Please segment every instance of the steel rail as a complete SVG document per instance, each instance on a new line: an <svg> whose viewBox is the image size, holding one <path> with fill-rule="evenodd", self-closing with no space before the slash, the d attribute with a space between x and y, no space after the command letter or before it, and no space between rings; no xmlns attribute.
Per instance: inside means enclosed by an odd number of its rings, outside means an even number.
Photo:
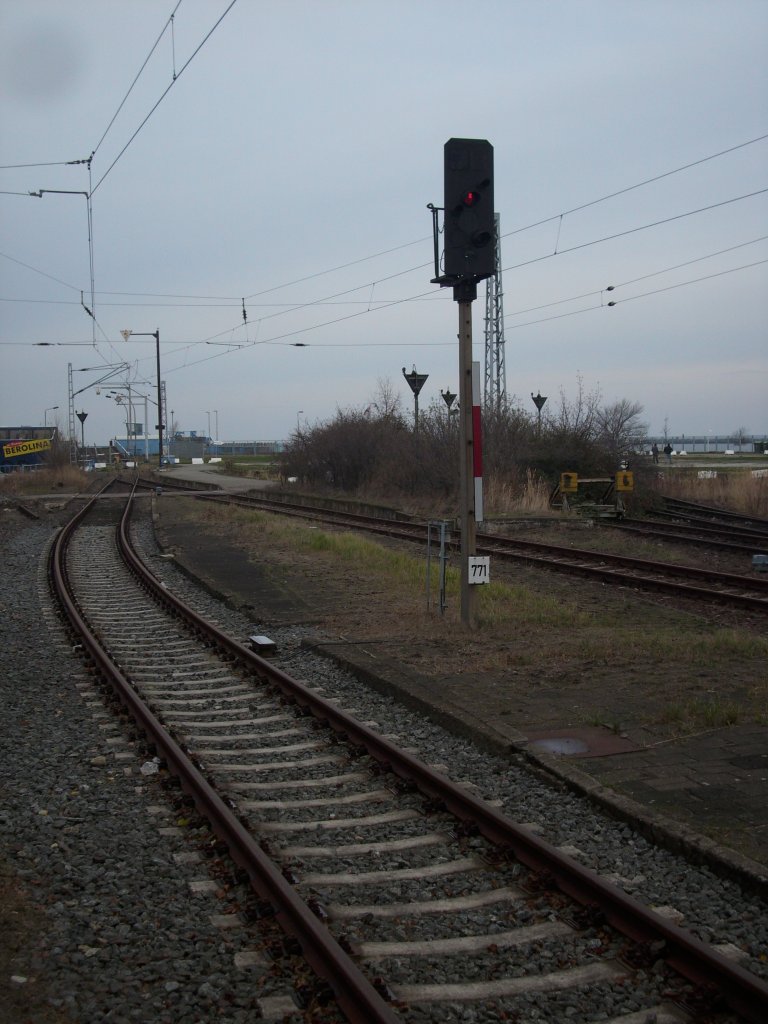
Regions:
<svg viewBox="0 0 768 1024"><path fill-rule="evenodd" d="M768 546L768 536L760 534L736 534L723 528L678 523L668 524L663 522L647 520L608 520L600 522L600 529L607 529L636 534L654 540L658 539L667 542L719 549L736 554L753 554Z"/></svg>
<svg viewBox="0 0 768 1024"><path fill-rule="evenodd" d="M618 522L639 525L646 525L658 527L664 529L674 529L686 532L752 541L756 540L765 541L768 537L768 532L728 522L717 523L710 520L704 520L683 521L659 510L651 517L640 519L626 519Z"/></svg>
<svg viewBox="0 0 768 1024"><path fill-rule="evenodd" d="M233 812L136 693L129 680L111 660L80 613L66 577L65 554L71 535L97 499L97 494L60 532L52 548L50 565L55 592L97 671L110 682L117 695L173 773L217 834L227 845L234 861L247 872L254 889L277 908L277 920L301 945L304 958L331 987L340 1006L353 1024L398 1024L400 1019L300 897ZM181 602L164 602L194 621L208 633L212 628ZM127 534L133 495L130 496L119 529L119 546L129 545Z"/></svg>
<svg viewBox="0 0 768 1024"><path fill-rule="evenodd" d="M741 524L746 528L768 533L768 520L763 518L716 507L704 505L682 499L664 497L665 506L668 512L690 517L696 520L701 519L710 522L714 519L719 519L737 526Z"/></svg>
<svg viewBox="0 0 768 1024"><path fill-rule="evenodd" d="M768 612L768 579L744 576L609 553L477 533L477 554L495 554L506 559L528 562L543 568L565 573L582 575L616 585L635 586L742 607L749 610ZM398 539L420 542L424 540L423 525L305 506L289 506L277 501L228 495L204 499L255 508L264 508L295 517L348 521L366 531ZM663 575L710 582L731 589L718 591L695 585L672 581ZM635 577L619 575L617 568L629 569L641 575ZM456 537L451 532L448 543L456 544ZM752 589L756 594L743 593Z"/></svg>
<svg viewBox="0 0 768 1024"><path fill-rule="evenodd" d="M545 568L570 574L578 574L629 587L636 586L692 597L701 600L714 601L762 612L768 611L768 579L749 577L653 561L574 548L559 548L555 546L539 545L534 542L511 542L517 546L511 548L506 540L494 539L490 541L484 535L482 544L478 538L478 552L493 554L512 559L527 561ZM664 574L705 581L738 590L716 590L663 578ZM619 576L617 570L621 567L637 572L638 576ZM560 559L535 552L548 550L554 557L560 552ZM616 570L603 565L589 563L602 562L617 566ZM753 594L738 592L751 589L757 592ZM526 553L525 547L534 549Z"/></svg>
<svg viewBox="0 0 768 1024"><path fill-rule="evenodd" d="M346 713L205 620L164 588L130 548L127 532L128 507L120 529L120 546L128 553L132 570L162 603L174 608L212 641L321 720L353 744L361 746L382 765L435 800L461 820L474 826L490 841L511 851L519 860L535 871L547 872L564 892L582 904L597 904L613 927L637 942L664 942L664 957L677 971L697 985L716 985L732 1008L754 1024L762 1024L768 1014L768 985L691 934L668 921L520 825Z"/></svg>

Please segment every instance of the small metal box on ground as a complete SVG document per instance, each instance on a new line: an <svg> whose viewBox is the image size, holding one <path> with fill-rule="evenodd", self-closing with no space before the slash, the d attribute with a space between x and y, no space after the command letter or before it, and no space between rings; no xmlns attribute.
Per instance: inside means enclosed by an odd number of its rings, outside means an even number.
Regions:
<svg viewBox="0 0 768 1024"><path fill-rule="evenodd" d="M259 655L265 656L276 651L276 643L268 637L261 635L252 635L248 638L252 650Z"/></svg>

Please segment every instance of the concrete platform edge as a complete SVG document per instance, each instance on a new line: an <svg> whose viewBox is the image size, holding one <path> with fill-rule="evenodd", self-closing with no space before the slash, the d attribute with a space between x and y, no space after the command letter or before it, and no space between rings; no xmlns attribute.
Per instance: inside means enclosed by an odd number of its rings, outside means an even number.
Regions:
<svg viewBox="0 0 768 1024"><path fill-rule="evenodd" d="M522 760L547 778L591 800L618 819L634 826L644 837L693 862L709 868L721 877L731 879L768 900L768 874L763 865L665 816L648 810L645 806L610 789L582 770L576 768L562 758L529 750L523 735L511 729L503 733L484 721L469 718L464 708L460 713L448 703L440 704L426 698L420 688L410 687L396 667L367 653L364 659L356 652L343 651L334 644L310 644L311 648L351 672L381 693L395 697L406 705L426 715L431 721L493 753ZM399 675L402 681L393 682Z"/></svg>

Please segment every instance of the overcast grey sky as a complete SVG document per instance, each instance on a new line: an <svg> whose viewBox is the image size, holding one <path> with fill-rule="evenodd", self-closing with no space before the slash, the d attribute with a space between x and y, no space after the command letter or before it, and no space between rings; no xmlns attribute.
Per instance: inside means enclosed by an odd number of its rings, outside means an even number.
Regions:
<svg viewBox="0 0 768 1024"><path fill-rule="evenodd" d="M443 144L451 137L487 138L495 148L496 206L501 218L507 391L532 412L531 393L575 395L579 381L609 402L625 397L642 404L651 432L691 433L768 432L768 137L768 4L762 0L294 0L175 0L0 0L0 318L0 421L5 425L66 422L68 363L78 390L102 376L101 368L127 361L136 389L154 396L155 352L151 336L123 341L120 331L159 332L168 403L181 430L219 429L220 438L287 438L298 422L330 419L338 407L364 407L389 380L410 411L413 400L400 368L428 373L420 407L458 388L457 311L450 292L433 286L430 202L442 205ZM124 432L125 414L92 386L76 397L76 408L87 410L86 440L102 443ZM483 361L483 285L474 310L474 358ZM86 196L29 191L92 192L92 248Z"/></svg>

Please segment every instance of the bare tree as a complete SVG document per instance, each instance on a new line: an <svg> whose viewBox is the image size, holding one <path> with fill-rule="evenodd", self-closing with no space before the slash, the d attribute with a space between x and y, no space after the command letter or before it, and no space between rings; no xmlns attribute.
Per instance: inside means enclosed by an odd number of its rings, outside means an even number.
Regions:
<svg viewBox="0 0 768 1024"><path fill-rule="evenodd" d="M598 410L596 416L597 441L609 454L616 463L642 449L649 425L640 421L643 410L642 405L624 398Z"/></svg>
<svg viewBox="0 0 768 1024"><path fill-rule="evenodd" d="M390 378L378 378L377 383L377 390L367 409L368 416L374 414L378 418L383 420L400 419L402 415L402 400Z"/></svg>

